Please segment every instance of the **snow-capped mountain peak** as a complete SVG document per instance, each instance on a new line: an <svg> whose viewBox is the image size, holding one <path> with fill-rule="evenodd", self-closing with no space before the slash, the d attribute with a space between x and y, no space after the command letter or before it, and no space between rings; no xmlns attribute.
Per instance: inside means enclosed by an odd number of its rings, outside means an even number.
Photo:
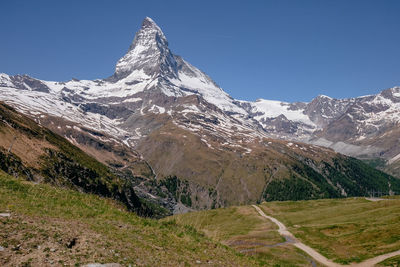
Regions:
<svg viewBox="0 0 400 267"><path fill-rule="evenodd" d="M172 53L168 46L168 42L164 34L158 25L151 18L147 17L143 20L140 30L136 34L134 39L127 53L117 62L115 74L108 81L116 83L130 84L134 87L139 87L148 89L157 88L164 94L168 96L179 97L196 94L201 96L209 102L215 105L224 111L242 114L246 114L246 112L235 104L233 99L225 92L209 77L204 73L184 60L184 59Z"/></svg>
<svg viewBox="0 0 400 267"><path fill-rule="evenodd" d="M154 77L161 75L173 78L177 78L177 64L175 59L168 47L168 42L164 34L158 25L150 18L146 17L143 21L140 29L136 34L132 43L129 48L127 53L117 62L115 73L112 78L118 80L129 76L132 72L141 70L148 76Z"/></svg>
<svg viewBox="0 0 400 267"><path fill-rule="evenodd" d="M169 48L165 35L157 24L147 16L143 21L141 26L127 52L116 64L115 72L110 78L94 80L79 80L73 79L67 82L56 82L42 81L29 77L4 75L0 77L0 86L10 88L49 92L56 98L61 98L61 102L67 99L77 105L87 102L100 101L104 104L114 103L118 101L127 101L127 99L140 99L141 110L146 105L152 105L151 98L162 99L166 97L184 97L190 95L197 95L225 112L247 116L246 111L242 108L207 75L186 61L181 57L173 54ZM15 98L16 91L9 98Z"/></svg>

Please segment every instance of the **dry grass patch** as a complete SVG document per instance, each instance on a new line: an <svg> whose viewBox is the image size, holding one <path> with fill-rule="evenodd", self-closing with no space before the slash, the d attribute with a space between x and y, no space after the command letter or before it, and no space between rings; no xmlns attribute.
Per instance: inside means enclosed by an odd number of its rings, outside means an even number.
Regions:
<svg viewBox="0 0 400 267"><path fill-rule="evenodd" d="M12 148L11 152L18 156L22 161L27 166L35 168L39 168L40 166L39 158L45 154L45 149L47 148L57 150L57 148L44 139L35 138L31 138L21 133L10 127L3 127L0 132L0 147L2 147L6 150L8 150L12 143Z"/></svg>

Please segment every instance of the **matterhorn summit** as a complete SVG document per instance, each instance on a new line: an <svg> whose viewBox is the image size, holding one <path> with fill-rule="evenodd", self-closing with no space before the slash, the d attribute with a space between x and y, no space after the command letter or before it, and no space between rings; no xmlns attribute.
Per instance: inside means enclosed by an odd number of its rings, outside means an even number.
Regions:
<svg viewBox="0 0 400 267"><path fill-rule="evenodd" d="M136 71L143 71L147 76L155 77L158 75L164 75L171 78L177 78L177 63L168 47L168 42L163 32L162 31L151 18L147 17L143 20L140 30L136 34L132 43L126 55L121 58L117 63L114 78L119 79L124 78Z"/></svg>

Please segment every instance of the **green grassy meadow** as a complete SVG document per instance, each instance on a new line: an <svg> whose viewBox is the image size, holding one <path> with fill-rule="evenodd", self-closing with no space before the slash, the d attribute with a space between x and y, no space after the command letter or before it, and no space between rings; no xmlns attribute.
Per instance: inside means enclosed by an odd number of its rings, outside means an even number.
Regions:
<svg viewBox="0 0 400 267"><path fill-rule="evenodd" d="M286 225L293 234L302 241L317 250L328 258L340 263L345 264L352 262L359 262L378 255L388 253L400 249L400 199L396 198L375 202L369 201L363 198L349 198L347 199L330 199L307 201L303 201L271 202L260 205L264 212L275 217Z"/></svg>

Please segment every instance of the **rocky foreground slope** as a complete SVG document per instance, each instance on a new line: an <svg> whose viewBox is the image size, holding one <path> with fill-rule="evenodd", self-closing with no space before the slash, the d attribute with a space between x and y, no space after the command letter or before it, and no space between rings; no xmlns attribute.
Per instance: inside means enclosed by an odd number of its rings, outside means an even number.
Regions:
<svg viewBox="0 0 400 267"><path fill-rule="evenodd" d="M144 178L135 188L138 192L149 199L166 196L158 186L163 185L174 198L174 211L180 212L189 208L202 209L267 200L302 199L366 195L373 191L399 192L399 180L374 169L353 158L336 153L333 149L320 147L313 144L325 145L348 154L373 158L380 157L384 161L390 158L389 163L396 163L397 145L393 145L397 135L397 87L375 96L346 100L337 100L322 96L316 98L310 103L286 103L264 100L253 102L239 101L232 98L204 73L170 51L166 37L158 26L149 18L145 18L126 55L118 61L114 74L107 78L90 81L74 79L66 82L54 82L38 80L25 75L10 76L5 74L0 74L0 99L66 138L102 162L117 169ZM394 167L392 173L397 173Z"/></svg>

